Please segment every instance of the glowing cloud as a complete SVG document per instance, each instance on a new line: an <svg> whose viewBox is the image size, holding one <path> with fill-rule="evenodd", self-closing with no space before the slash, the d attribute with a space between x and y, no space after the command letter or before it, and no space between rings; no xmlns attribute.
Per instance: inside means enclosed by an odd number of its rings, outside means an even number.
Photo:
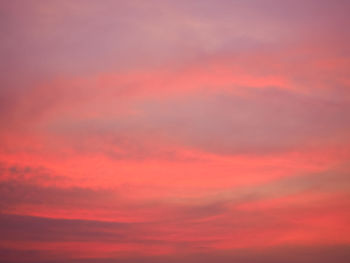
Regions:
<svg viewBox="0 0 350 263"><path fill-rule="evenodd" d="M29 262L97 262L179 262L296 263L349 262L350 223L350 165L350 35L348 31L350 5L348 1L334 0L279 1L275 0L219 1L171 0L131 1L1 0L0 7L1 40L0 110L0 262Z"/></svg>

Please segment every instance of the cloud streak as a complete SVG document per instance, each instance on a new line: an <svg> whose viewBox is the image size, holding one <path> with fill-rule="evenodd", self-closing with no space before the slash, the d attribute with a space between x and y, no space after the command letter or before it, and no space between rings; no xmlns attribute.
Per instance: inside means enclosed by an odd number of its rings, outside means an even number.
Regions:
<svg viewBox="0 0 350 263"><path fill-rule="evenodd" d="M3 36L0 46L2 60L0 74L0 257L2 262L84 262L101 263L116 262L250 262L348 262L349 231L349 202L350 118L350 79L349 34L345 29L348 23L349 3L343 0L267 1L181 1L89 1L15 1L2 0L0 4L0 25Z"/></svg>

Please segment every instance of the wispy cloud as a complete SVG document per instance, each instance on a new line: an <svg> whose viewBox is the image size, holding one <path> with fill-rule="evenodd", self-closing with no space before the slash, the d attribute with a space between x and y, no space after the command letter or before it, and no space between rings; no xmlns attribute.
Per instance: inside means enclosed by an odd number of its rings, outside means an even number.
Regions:
<svg viewBox="0 0 350 263"><path fill-rule="evenodd" d="M349 2L341 0L279 1L275 0L221 1L138 1L55 1L4 1L0 3L1 44L0 88L0 257L5 262L189 262L348 262L349 228L349 208L350 110L350 69L348 21Z"/></svg>

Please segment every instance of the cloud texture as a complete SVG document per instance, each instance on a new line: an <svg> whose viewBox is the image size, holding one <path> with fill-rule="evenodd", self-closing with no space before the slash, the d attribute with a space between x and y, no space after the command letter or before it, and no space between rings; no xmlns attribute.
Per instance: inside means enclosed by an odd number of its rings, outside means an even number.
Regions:
<svg viewBox="0 0 350 263"><path fill-rule="evenodd" d="M0 45L0 260L5 263L34 262L102 263L117 262L180 262L295 263L349 262L350 228L350 113L350 35L348 31L350 4L344 0L279 1L275 0L220 1L170 0L133 1L0 0L0 26L2 34Z"/></svg>

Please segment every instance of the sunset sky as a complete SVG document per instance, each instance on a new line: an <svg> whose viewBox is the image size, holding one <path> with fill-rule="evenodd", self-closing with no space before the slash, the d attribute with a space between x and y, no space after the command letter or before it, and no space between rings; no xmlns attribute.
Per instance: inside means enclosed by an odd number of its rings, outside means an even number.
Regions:
<svg viewBox="0 0 350 263"><path fill-rule="evenodd" d="M0 0L0 263L267 263L350 263L350 0Z"/></svg>

